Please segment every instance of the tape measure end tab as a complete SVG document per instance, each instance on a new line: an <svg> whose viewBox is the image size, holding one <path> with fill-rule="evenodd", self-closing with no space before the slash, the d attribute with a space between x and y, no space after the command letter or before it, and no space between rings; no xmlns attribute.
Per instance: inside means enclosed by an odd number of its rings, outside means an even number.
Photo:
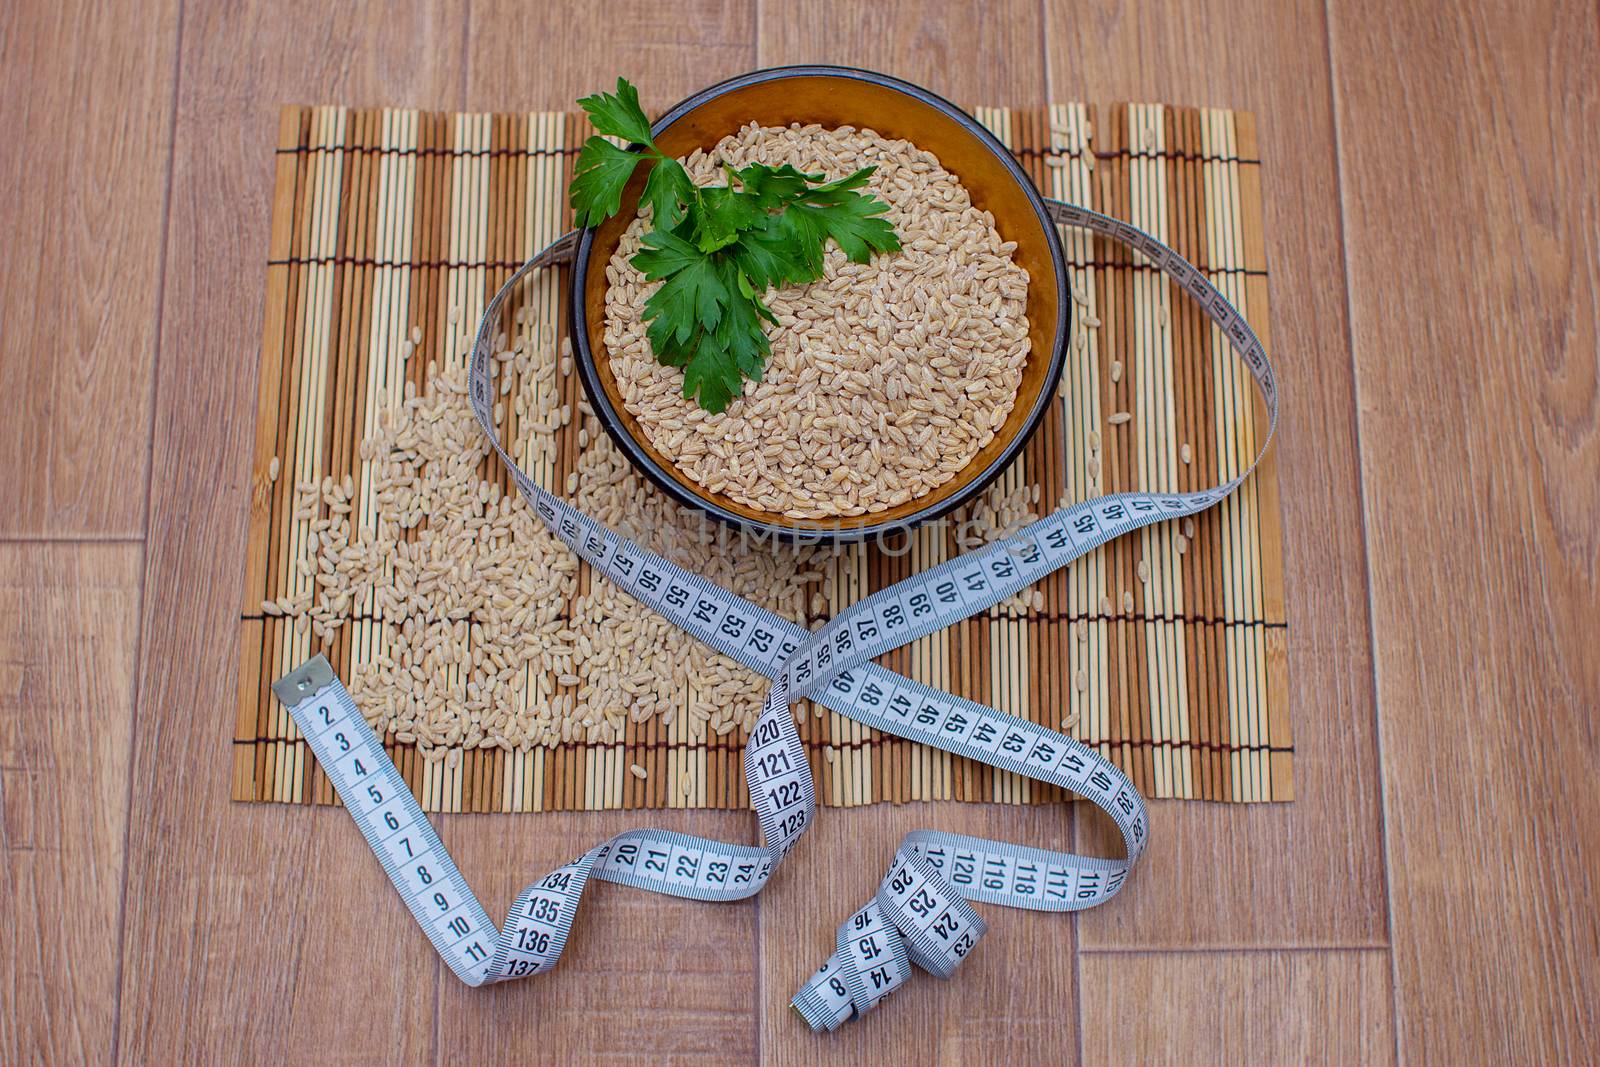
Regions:
<svg viewBox="0 0 1600 1067"><path fill-rule="evenodd" d="M802 1009L798 1003L791 1001L788 1008L811 1030L816 1033L823 1033L827 1032L826 1026L813 1021L811 1017Z"/></svg>
<svg viewBox="0 0 1600 1067"><path fill-rule="evenodd" d="M337 679L331 664L323 654L319 653L272 684L272 690L279 701L287 708L292 708L304 700L310 698Z"/></svg>

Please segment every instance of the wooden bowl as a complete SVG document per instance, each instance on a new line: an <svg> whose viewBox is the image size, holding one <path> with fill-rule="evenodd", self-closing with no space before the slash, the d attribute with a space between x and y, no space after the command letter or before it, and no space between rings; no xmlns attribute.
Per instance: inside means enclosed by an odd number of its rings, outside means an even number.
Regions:
<svg viewBox="0 0 1600 1067"><path fill-rule="evenodd" d="M624 193L621 212L581 234L572 289L572 331L581 378L597 417L630 460L674 499L729 523L788 538L855 540L908 528L944 514L977 496L1006 468L1041 421L1061 375L1071 311L1060 239L1038 191L1001 142L965 112L924 89L878 73L833 66L795 66L751 72L703 90L673 108L653 126L653 137L666 155L683 156L698 148L708 149L752 120L769 127L794 123L865 127L932 152L964 184L976 206L992 213L1001 238L1016 242L1015 259L1030 275L1026 306L1032 344L1013 410L993 438L955 477L928 493L898 506L859 516L799 519L757 509L701 487L652 444L625 406L604 347L605 268L636 213L646 171L638 170Z"/></svg>

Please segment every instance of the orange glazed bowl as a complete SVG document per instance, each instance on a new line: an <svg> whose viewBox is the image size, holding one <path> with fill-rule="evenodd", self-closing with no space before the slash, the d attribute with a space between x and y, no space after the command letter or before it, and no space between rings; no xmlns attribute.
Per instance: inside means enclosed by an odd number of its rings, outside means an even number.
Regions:
<svg viewBox="0 0 1600 1067"><path fill-rule="evenodd" d="M571 311L576 364L596 417L630 461L672 498L727 523L790 539L851 541L907 529L947 513L977 496L1007 467L1042 420L1062 374L1071 310L1061 242L1040 193L1004 146L975 119L942 98L907 82L864 70L827 66L796 66L750 72L705 89L672 108L652 127L653 136L662 153L679 158L699 149L707 150L753 120L763 126L805 125L870 127L885 138L905 140L931 153L965 186L975 207L991 214L1002 240L1016 243L1012 259L1029 273L1025 307L1031 344L1013 407L992 438L948 481L899 505L859 515L809 519L768 512L707 489L687 475L647 437L635 416L627 410L605 346L606 268L637 211L647 171L639 169L623 194L621 210L598 226L582 231L577 249Z"/></svg>

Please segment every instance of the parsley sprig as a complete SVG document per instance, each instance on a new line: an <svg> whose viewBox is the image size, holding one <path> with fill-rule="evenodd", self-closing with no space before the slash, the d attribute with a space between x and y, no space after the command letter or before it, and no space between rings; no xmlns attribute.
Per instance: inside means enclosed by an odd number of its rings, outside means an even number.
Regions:
<svg viewBox="0 0 1600 1067"><path fill-rule="evenodd" d="M597 133L582 147L568 194L579 226L594 226L619 212L624 188L641 162L650 167L640 201L651 208L653 227L631 261L647 280L662 283L644 305L648 339L657 362L684 370L683 396L694 397L707 412L720 413L741 390L744 378L760 381L771 348L761 322L777 323L762 297L769 288L811 283L821 277L826 241L833 240L852 262L866 263L874 252L899 251L900 244L891 224L881 217L888 205L861 189L876 168L868 166L832 183L786 164L776 168L758 163L739 169L723 164L727 185L696 186L680 163L657 149L635 87L619 77L615 94L600 93L579 100ZM632 148L621 148L607 137L625 140Z"/></svg>

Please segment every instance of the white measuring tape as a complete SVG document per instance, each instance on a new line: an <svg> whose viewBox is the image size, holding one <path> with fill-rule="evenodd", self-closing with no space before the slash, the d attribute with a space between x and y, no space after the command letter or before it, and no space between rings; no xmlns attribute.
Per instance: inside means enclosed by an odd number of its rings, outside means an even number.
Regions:
<svg viewBox="0 0 1600 1067"><path fill-rule="evenodd" d="M490 358L501 307L530 271L571 259L578 234L566 234L517 271L488 304L472 352L469 397L477 418L535 513L576 553L628 593L716 650L773 680L744 752L744 770L763 844L726 843L655 828L618 834L522 890L501 927L495 928L346 689L320 654L273 685L397 890L448 965L471 987L541 973L556 965L591 877L696 900L733 901L758 893L816 816L812 777L790 704L806 696L862 724L1070 790L1105 810L1122 832L1123 858L1095 858L946 833L919 830L905 837L874 897L839 926L834 951L791 1001L814 1030L830 1030L869 1010L910 977L912 963L941 978L950 976L986 931L971 901L1047 911L1075 911L1103 903L1119 891L1148 841L1145 802L1124 773L1100 754L1062 733L908 679L870 661L908 642L979 613L1097 547L1144 525L1201 512L1234 490L1254 469L1277 427L1277 389L1265 350L1242 316L1199 271L1159 241L1134 227L1084 208L1047 200L1056 223L1090 230L1129 245L1182 286L1242 354L1268 406L1270 429L1249 469L1223 486L1197 493L1124 493L1072 504L1002 540L874 593L811 632L634 545L534 483L507 455L494 428Z"/></svg>

